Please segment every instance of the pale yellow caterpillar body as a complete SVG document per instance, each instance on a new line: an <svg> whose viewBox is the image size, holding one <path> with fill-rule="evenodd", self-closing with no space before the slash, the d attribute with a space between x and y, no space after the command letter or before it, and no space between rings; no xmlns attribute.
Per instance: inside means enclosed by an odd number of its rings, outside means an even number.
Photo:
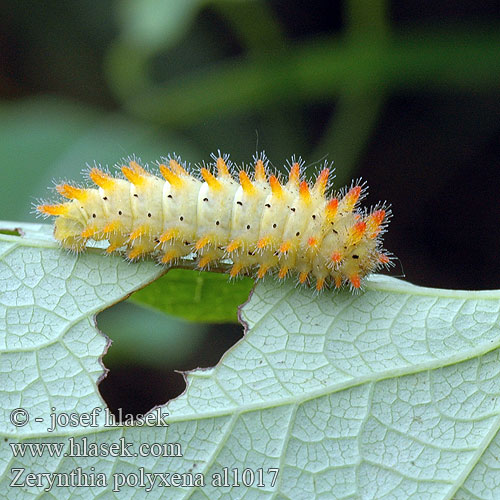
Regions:
<svg viewBox="0 0 500 500"><path fill-rule="evenodd" d="M225 155L213 155L213 164L200 168L198 175L177 157L171 156L158 166L162 177L156 176L133 160L121 167L122 177L116 177L98 168L92 168L88 174L97 188L76 187L65 183L55 187L67 201L55 204L41 204L36 208L40 214L56 216L54 236L64 247L77 251L83 250L89 240L109 240L108 253L125 249L128 258L132 260L151 255L164 265L175 265L180 258L194 253L199 268L206 269L225 259L232 261L231 276L250 274L261 280L266 274L275 274L280 280L295 273L300 283L309 283L313 277L316 289L349 285L354 289L359 289L365 276L391 263L391 257L382 247L381 237L386 227L390 211L383 205L367 210L358 208L363 189L358 183L334 196L328 196L328 181L330 170L326 164L311 185L301 178L302 161L290 161L288 180L280 181L277 175L268 175L268 162L263 154L255 157L251 171L241 168L235 177L231 172L236 169Z"/></svg>

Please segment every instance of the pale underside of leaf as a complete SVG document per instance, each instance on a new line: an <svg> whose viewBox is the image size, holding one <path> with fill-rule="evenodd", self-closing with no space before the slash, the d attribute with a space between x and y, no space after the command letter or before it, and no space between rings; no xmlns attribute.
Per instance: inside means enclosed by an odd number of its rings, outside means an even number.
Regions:
<svg viewBox="0 0 500 500"><path fill-rule="evenodd" d="M105 257L97 251L75 256L60 250L52 240L47 225L22 225L24 237L0 234L0 416L2 420L0 466L0 492L10 492L9 498L89 498L141 498L146 489L123 487L120 492L112 492L112 474L136 474L140 467L149 472L203 473L207 484L202 489L156 486L147 494L151 498L377 498L499 498L500 408L500 291L470 292L422 288L386 277L373 276L362 295L324 293L318 296L309 290L295 288L294 283L267 280L257 286L240 315L247 327L245 337L227 352L215 368L188 373L185 393L167 405L169 427L107 428L100 419L98 428L68 428L48 433L48 416L53 406L60 412L90 412L94 407L105 408L96 386L104 371L100 360L109 343L95 327L93 315L156 278L163 270L149 261L131 265L118 257ZM14 458L9 448L12 442L65 442L72 436L98 442L116 442L123 437L137 449L140 443L181 443L183 457L62 457ZM44 494L43 488L11 489L12 469L22 467L28 472L68 472L77 467L106 474L110 481L106 488L56 488ZM264 487L212 487L211 476L224 467L264 471ZM32 417L28 425L16 428L8 421L11 410L23 406ZM271 486L268 468L280 468L276 484ZM15 225L1 224L1 228L14 229Z"/></svg>

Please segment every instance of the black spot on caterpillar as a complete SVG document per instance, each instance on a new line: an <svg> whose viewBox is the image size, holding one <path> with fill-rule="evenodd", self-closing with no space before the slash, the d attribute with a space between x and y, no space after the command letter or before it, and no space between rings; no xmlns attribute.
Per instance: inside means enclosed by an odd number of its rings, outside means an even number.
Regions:
<svg viewBox="0 0 500 500"><path fill-rule="evenodd" d="M120 168L125 178L114 177L97 168L92 168L88 176L99 188L82 188L65 184L57 185L57 190L68 202L38 205L37 210L42 214L56 216L54 237L65 247L77 251L83 250L89 239L109 241L108 254L126 247L128 258L132 260L151 254L165 265L174 265L178 259L195 252L198 266L204 269L227 257L233 261L230 276L254 272L258 280L273 271L282 280L290 273L296 273L300 283L306 283L312 275L318 290L331 285L337 288L347 284L356 289L360 288L363 278L383 266L391 265L391 256L382 247L381 237L387 225L390 212L383 204L370 210L358 208L363 186L356 184L334 196L327 196L329 169L326 164L311 186L301 178L300 168L303 162L292 160L287 181L281 183L276 174L268 176L265 155L254 158L253 175L241 168L237 181L231 173L232 166L226 156L213 156L215 173L204 166L197 175L177 158L169 158L168 163L158 165L163 178L154 175L132 160Z"/></svg>

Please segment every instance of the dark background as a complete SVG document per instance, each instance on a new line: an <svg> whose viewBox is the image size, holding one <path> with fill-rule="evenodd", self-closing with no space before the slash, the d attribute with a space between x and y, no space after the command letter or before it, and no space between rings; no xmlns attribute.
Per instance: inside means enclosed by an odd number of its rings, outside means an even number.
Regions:
<svg viewBox="0 0 500 500"><path fill-rule="evenodd" d="M336 163L337 188L360 176L370 184L368 204L387 199L394 213L384 245L400 259L392 274L422 286L465 289L492 289L500 287L499 133L500 129L500 21L497 1L343 1L213 1L141 0L66 2L62 0L4 2L0 7L0 89L1 219L33 221L29 206L34 198L44 197L53 178L80 179L80 171L87 163L113 163L133 153L150 162L174 150L193 163L208 159L210 153L220 148L239 163L249 162L255 151L264 149L277 169L293 154L301 155L310 166L326 158ZM116 341L104 361L112 372L99 388L112 408L141 412L183 391L182 376L171 371L213 365L242 332L240 326L196 326L135 310L138 306L121 305L98 317L99 326ZM177 344L163 344L171 335L178 337ZM153 361L147 352L166 353ZM161 335L141 336L148 329ZM149 351L140 350L149 341Z"/></svg>

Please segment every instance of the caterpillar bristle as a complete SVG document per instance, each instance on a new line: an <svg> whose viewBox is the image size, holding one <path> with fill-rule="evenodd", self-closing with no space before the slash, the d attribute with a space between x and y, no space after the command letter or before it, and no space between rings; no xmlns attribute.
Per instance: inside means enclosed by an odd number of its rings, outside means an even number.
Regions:
<svg viewBox="0 0 500 500"><path fill-rule="evenodd" d="M194 252L198 268L205 270L213 267L224 269L219 264L226 258L233 262L228 272L231 279L250 274L259 280L272 276L283 281L291 274L297 274L297 285L311 285L317 294L326 289L346 286L356 293L362 289L365 276L381 268L394 266L394 257L382 247L381 237L386 231L392 213L385 201L370 208L359 208L360 201L367 193L365 182L360 179L329 197L329 181L334 177L327 162L317 168L316 178L309 181L302 177L303 160L293 157L287 162L289 174L285 177L276 172L266 172L270 163L264 153L256 154L251 166L235 166L226 154L211 154L212 163L190 167L173 153L157 164L161 177L152 172L134 156L117 165L123 176L115 176L97 165L88 168L88 176L96 187L77 187L70 181L57 184L55 190L68 201L56 204L41 202L36 207L38 214L56 217L54 236L64 246L75 252L83 250L88 240L108 240L107 254L124 249L128 260L132 262L154 254L160 264L172 266Z"/></svg>

